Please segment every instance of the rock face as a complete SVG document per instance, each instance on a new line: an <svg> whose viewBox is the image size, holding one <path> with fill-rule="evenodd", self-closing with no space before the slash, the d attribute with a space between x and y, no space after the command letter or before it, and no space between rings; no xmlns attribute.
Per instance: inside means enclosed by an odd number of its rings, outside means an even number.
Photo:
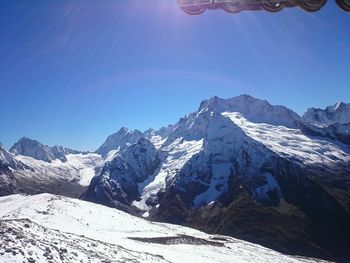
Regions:
<svg viewBox="0 0 350 263"><path fill-rule="evenodd" d="M343 124L350 123L350 103L347 104L343 102L339 102L331 106L329 106L324 109L311 108L307 110L307 112L303 115L303 119L309 122L314 124L326 126L334 124Z"/></svg>
<svg viewBox="0 0 350 263"><path fill-rule="evenodd" d="M121 147L127 144L132 144L137 142L144 135L138 130L130 130L124 127L122 127L118 132L109 136L106 140L96 152L97 153L106 156L110 151L119 149Z"/></svg>
<svg viewBox="0 0 350 263"><path fill-rule="evenodd" d="M91 183L88 190L84 196L86 200L91 200L111 206L118 206L120 204L129 205L140 196L139 190L139 184L143 182L151 176L160 163L160 159L159 154L152 143L148 139L140 138L135 144L123 147L115 158L111 162L107 162L103 168L99 176L94 178Z"/></svg>
<svg viewBox="0 0 350 263"><path fill-rule="evenodd" d="M340 123L334 124L329 126L329 128L333 134L337 137L338 140L346 144L350 145L350 121L349 123L343 124L338 124Z"/></svg>
<svg viewBox="0 0 350 263"><path fill-rule="evenodd" d="M171 185L178 193L186 203L195 208L205 206L214 201L221 200L225 202L231 193L230 189L234 180L239 180L247 186L257 200L263 201L269 203L279 202L280 195L278 183L269 183L275 179L269 172L268 167L273 166L273 161L277 156L262 144L248 137L241 128L224 116L216 112L206 112L202 114L207 115L208 121L204 129L205 135L202 150L190 159L174 179ZM267 192L275 192L276 196L270 198Z"/></svg>
<svg viewBox="0 0 350 263"><path fill-rule="evenodd" d="M74 197L78 197L85 191L95 173L99 172L103 161L101 155L90 153L83 153L58 146L50 147L24 137L11 148L14 153L9 152L0 145L0 195L6 195L16 193L34 194L46 192Z"/></svg>
<svg viewBox="0 0 350 263"><path fill-rule="evenodd" d="M11 153L0 147L0 194L19 192L32 194L46 192L77 197L83 192L84 199L114 207L151 219L191 226L208 232L229 235L261 244L283 252L347 262L350 257L350 153L349 124L346 120L346 104L338 104L324 110L335 113L331 116L319 118L323 123L311 121L307 118L300 118L297 114L285 107L272 105L266 101L244 95L229 99L212 98L202 102L198 110L183 117L176 123L157 131L150 129L144 132L123 128L109 137L95 153L84 154L58 146L50 147L24 137L11 148Z"/></svg>
<svg viewBox="0 0 350 263"><path fill-rule="evenodd" d="M348 124L333 124L326 127L315 125L300 118L297 114L283 106L274 106L266 101L257 99L247 95L225 100L215 97L202 102L198 110L182 118L176 123L158 131L149 130L143 134L132 132L123 129L114 136L116 142L104 144L102 153L106 155L109 149L115 150L113 157L104 167L101 173L93 179L88 190L84 195L86 199L116 207L156 220L192 226L209 232L230 235L265 245L284 252L342 260L349 258L350 244L350 187L350 148L345 144L349 142ZM338 112L343 106L339 105L333 109ZM130 142L124 137L129 136ZM149 140L141 139L146 136Z"/></svg>
<svg viewBox="0 0 350 263"><path fill-rule="evenodd" d="M10 152L16 155L28 156L38 160L41 160L46 162L50 162L56 159L58 159L64 162L67 161L65 155L70 154L77 154L81 152L73 150L59 146L55 146L51 147L42 144L38 141L30 139L26 137L23 137L16 143L11 147Z"/></svg>
<svg viewBox="0 0 350 263"><path fill-rule="evenodd" d="M15 167L17 166L17 162L16 161L10 153L0 144L0 162L4 165L8 166L9 167Z"/></svg>
<svg viewBox="0 0 350 263"><path fill-rule="evenodd" d="M251 96L247 95L243 95L228 99L223 99L216 97L203 101L200 106L199 112L205 111L214 112L237 112L241 113L244 117L253 122L258 123L266 123L274 125L281 125L289 128L293 128L298 127L300 120L298 114L287 108L283 106L277 105L271 105L268 101L264 100L257 99Z"/></svg>
<svg viewBox="0 0 350 263"><path fill-rule="evenodd" d="M19 167L20 165L6 149L0 144L0 196L8 195L14 193L16 188L16 181L11 169L15 169Z"/></svg>

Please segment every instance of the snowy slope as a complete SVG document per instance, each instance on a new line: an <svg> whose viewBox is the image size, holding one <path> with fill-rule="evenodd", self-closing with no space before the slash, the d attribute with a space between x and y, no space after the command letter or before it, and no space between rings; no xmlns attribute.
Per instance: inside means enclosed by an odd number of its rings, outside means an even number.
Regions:
<svg viewBox="0 0 350 263"><path fill-rule="evenodd" d="M2 164L11 167L16 168L14 167L18 164L17 163L13 155L10 153L0 144L0 164Z"/></svg>
<svg viewBox="0 0 350 263"><path fill-rule="evenodd" d="M78 183L83 186L89 185L90 181L97 171L95 169L102 165L103 161L102 157L100 155L92 153L87 154L70 154L66 155L67 161L64 162L58 159L54 160L49 163L44 161L34 159L30 157L18 155L15 158L32 169L16 170L16 174L17 178L23 178L40 181L46 182L55 181L72 182L73 181Z"/></svg>
<svg viewBox="0 0 350 263"><path fill-rule="evenodd" d="M243 129L248 136L262 143L274 152L279 154L280 156L297 160L304 165L325 166L333 166L339 163L346 163L350 164L350 148L343 146L339 143L321 138L307 136L299 129L294 129L281 126L276 126L265 123L255 123L250 121L243 117L241 113L233 112L224 112L223 115L227 117L237 125Z"/></svg>
<svg viewBox="0 0 350 263"><path fill-rule="evenodd" d="M224 236L209 235L189 228L167 224L149 222L117 210L79 200L47 194L32 196L14 195L0 198L0 222L1 240L0 253L2 262L48 262L48 260L55 262L179 262L278 262L322 262L321 260L305 259L283 255L272 250L250 243Z"/></svg>
<svg viewBox="0 0 350 263"><path fill-rule="evenodd" d="M0 195L12 193L25 193L29 194L47 192L77 197L83 192L90 183L91 179L100 172L105 161L99 154L91 153L81 153L58 146L52 147L45 146L36 141L25 139L25 143L22 138L16 145L16 149L25 150L25 154L32 155L35 157L21 155L19 152L11 153L0 145ZM41 154L48 153L52 154L57 150L62 155L61 158L57 158L53 155L51 159L39 158ZM34 148L30 146L34 144Z"/></svg>
<svg viewBox="0 0 350 263"><path fill-rule="evenodd" d="M11 154L0 144L0 196L11 194L15 193L16 186L16 182L12 172L14 169L21 168L22 164L15 160L13 155Z"/></svg>
<svg viewBox="0 0 350 263"><path fill-rule="evenodd" d="M255 123L267 123L273 125L281 125L286 127L293 128L297 127L300 121L300 117L296 113L289 109L283 106L277 105L272 105L265 100L261 100L248 95L243 95L235 97L228 99L223 99L216 97L210 99L202 102L199 109L199 112L206 111L213 111L221 113L224 112L237 112L241 113L244 117Z"/></svg>
<svg viewBox="0 0 350 263"><path fill-rule="evenodd" d="M115 169L106 165L104 172L93 182L98 186L89 193L95 192L96 198L92 196L89 200L101 200L115 196L115 200L120 200L119 196L123 195L124 204L131 204L144 211L144 216L149 216L148 211L155 207L159 204L159 197L176 183L176 188L192 193L187 195L187 202L192 202L195 208L217 200L229 191L229 185L233 177L242 176L252 195L258 200L266 199L267 192L274 191L278 201L280 194L279 186L275 178L279 174L271 175L271 169L265 168L276 165L277 157L284 158L303 167L313 167L322 168L334 172L346 172L345 168L349 170L350 158L350 148L338 141L332 140L327 137L316 137L305 134L302 128L305 124L296 113L283 106L275 106L264 100L257 99L247 95L242 95L229 99L223 99L216 97L203 101L197 111L189 114L182 118L175 124L157 131L150 129L143 133L150 141L158 152L160 160L158 168L140 180L134 180L132 174L139 169L137 163L123 153L120 146L115 150L110 151L106 160L112 163L121 158L127 166L123 165L118 161L121 171L129 176L124 175L127 180L115 177L110 170ZM134 139L134 132L124 128L107 139L110 146L123 140L124 148L133 148L132 144L125 144L126 135ZM147 151L138 153L139 158L149 158ZM326 135L331 132L309 125L313 129L318 130ZM130 185L129 189L119 190L119 186L125 185L125 181ZM347 135L347 127L335 127ZM119 138L115 142L111 138Z"/></svg>
<svg viewBox="0 0 350 263"><path fill-rule="evenodd" d="M138 184L138 187L140 195L140 200L138 201L134 200L133 205L134 205L142 210L147 210L152 207L146 204L147 200L152 199L156 201L158 193L165 190L168 182L172 181L177 172L189 161L191 157L198 153L201 149L203 144L203 140L197 140L187 141L180 137L170 144L162 148L163 156L162 158L163 160L159 168L154 173L154 174L147 178L142 182ZM146 212L145 216L149 215Z"/></svg>

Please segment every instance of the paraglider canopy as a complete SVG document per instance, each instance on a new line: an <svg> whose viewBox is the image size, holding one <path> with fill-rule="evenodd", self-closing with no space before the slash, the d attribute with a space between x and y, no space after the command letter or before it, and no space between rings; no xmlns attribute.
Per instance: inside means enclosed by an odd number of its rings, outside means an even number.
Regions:
<svg viewBox="0 0 350 263"><path fill-rule="evenodd" d="M241 11L248 10L265 10L271 12L278 12L287 7L299 7L308 12L314 12L319 10L326 4L327 0L177 0L179 6L182 10L191 15L198 15L203 13L208 9L222 9L230 13L237 13ZM336 2L340 8L341 8L345 11L350 12L350 0L336 0Z"/></svg>

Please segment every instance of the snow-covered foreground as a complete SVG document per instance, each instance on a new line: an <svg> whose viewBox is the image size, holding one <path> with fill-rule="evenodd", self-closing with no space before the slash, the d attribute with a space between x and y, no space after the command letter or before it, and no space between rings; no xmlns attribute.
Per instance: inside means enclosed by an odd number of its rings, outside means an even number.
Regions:
<svg viewBox="0 0 350 263"><path fill-rule="evenodd" d="M0 198L0 262L182 262L313 262L323 262L319 260L305 259L283 255L272 250L247 242L225 236L209 235L199 231L184 227L160 223L154 223L130 215L118 210L75 199L47 194L42 194L33 196L13 195Z"/></svg>

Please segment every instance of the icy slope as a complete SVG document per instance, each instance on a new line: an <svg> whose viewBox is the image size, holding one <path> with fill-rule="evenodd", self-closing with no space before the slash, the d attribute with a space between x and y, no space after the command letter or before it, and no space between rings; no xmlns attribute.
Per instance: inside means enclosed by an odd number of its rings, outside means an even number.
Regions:
<svg viewBox="0 0 350 263"><path fill-rule="evenodd" d="M0 164L5 165L8 167L12 168L10 169L15 169L21 167L22 165L15 159L14 155L7 151L0 143Z"/></svg>
<svg viewBox="0 0 350 263"><path fill-rule="evenodd" d="M340 143L322 138L312 137L306 135L299 129L294 129L281 126L276 126L265 123L255 123L248 120L240 113L234 112L224 112L223 115L227 117L237 125L243 129L248 136L262 143L274 152L278 153L280 156L293 159L303 165L334 167L342 163L350 164L350 149Z"/></svg>
<svg viewBox="0 0 350 263"><path fill-rule="evenodd" d="M91 179L95 174L95 168L102 164L103 160L101 156L97 154L89 153L91 154L68 154L66 157L67 161L63 162L60 160L55 160L50 163L43 161L37 160L30 157L20 155L16 156L16 160L20 161L32 169L16 170L17 177L27 178L31 178L32 180L45 181L51 181L76 182L83 186L89 185Z"/></svg>
<svg viewBox="0 0 350 263"><path fill-rule="evenodd" d="M220 112L218 113L227 112L240 112L244 117L253 122L258 123L267 123L273 125L282 125L286 127L292 128L297 127L300 121L300 117L296 113L289 109L283 106L277 105L272 105L265 100L258 99L247 95L243 95L235 97L228 99L223 99L216 97L210 99L202 102L198 112L207 111Z"/></svg>
<svg viewBox="0 0 350 263"><path fill-rule="evenodd" d="M275 178L281 172L270 168L277 165L276 160L280 157L287 160L291 163L305 167L343 173L349 170L350 156L350 149L336 139L341 137L335 136L336 132L327 130L308 124L309 129L318 131L322 136L318 137L307 135L302 128L306 125L296 113L283 106L275 106L264 100L257 99L247 95L243 95L229 99L221 99L216 97L203 101L197 111L189 114L182 118L175 124L157 131L150 129L142 134L149 138L160 159L158 169L147 169L148 175L136 180L133 172L139 169L137 163L120 151L121 147L109 152L107 160L112 163L119 163L119 170L123 171L125 180L117 177L111 170L115 169L107 164L103 171L93 183L101 187L91 186L90 199L111 205L111 202L104 202L100 200L111 198L120 201L122 198L124 204L131 204L144 211L144 216L148 216L151 209L157 206L162 195L176 182L176 189L186 193L186 203L198 207L223 198L225 193L231 194L232 181L239 179L249 190L256 200L266 201L268 192L273 193L274 199L272 203L277 204L281 196L278 183ZM341 138L344 143L348 140L347 127L338 127L334 130L343 132ZM122 128L117 134L124 135L132 136L134 132ZM147 158L147 151L139 153L140 158ZM128 143L124 148L134 147ZM129 189L120 192L120 187ZM125 188L125 181L130 187ZM101 199L101 192L105 197Z"/></svg>
<svg viewBox="0 0 350 263"><path fill-rule="evenodd" d="M146 210L150 209L152 205L158 204L158 199L157 194L161 192L166 190L167 184L173 180L176 175L190 159L202 149L203 140L196 140L188 141L180 137L170 144L162 148L162 158L163 160L159 168L149 177L139 184L139 188L140 200L136 200L132 203L134 205L142 210ZM146 212L145 216L149 215ZM146 204L148 200L149 204Z"/></svg>
<svg viewBox="0 0 350 263"><path fill-rule="evenodd" d="M64 159L39 160L31 157L18 154L16 155L9 152L0 145L0 195L4 195L14 193L25 193L30 194L48 192L77 197L83 192L90 183L91 179L99 172L103 165L104 159L100 155L93 153L88 153L70 154L68 149L60 147L44 147L51 149L61 149ZM36 145L40 144L38 141ZM38 153L42 152L40 149Z"/></svg>
<svg viewBox="0 0 350 263"><path fill-rule="evenodd" d="M0 198L0 228L1 234L0 259L6 262L46 262L50 261L55 262L171 262L280 262L323 262L319 260L305 259L283 255L272 250L253 244L229 237L210 235L188 228L168 224L154 223L135 217L117 210L79 200L47 194L43 194L35 196L28 196L14 195Z"/></svg>
<svg viewBox="0 0 350 263"><path fill-rule="evenodd" d="M87 192L84 197L89 200L91 199L112 206L116 206L114 201L117 201L126 204L138 197L138 184L146 180L156 169L160 162L159 153L151 142L147 139L141 138L137 143L130 146L123 146L111 161L106 163L98 177L95 177L91 183Z"/></svg>
<svg viewBox="0 0 350 263"><path fill-rule="evenodd" d="M16 186L16 182L12 172L14 169L22 167L22 164L18 162L15 160L13 155L11 154L0 144L0 196L11 194L15 193Z"/></svg>

